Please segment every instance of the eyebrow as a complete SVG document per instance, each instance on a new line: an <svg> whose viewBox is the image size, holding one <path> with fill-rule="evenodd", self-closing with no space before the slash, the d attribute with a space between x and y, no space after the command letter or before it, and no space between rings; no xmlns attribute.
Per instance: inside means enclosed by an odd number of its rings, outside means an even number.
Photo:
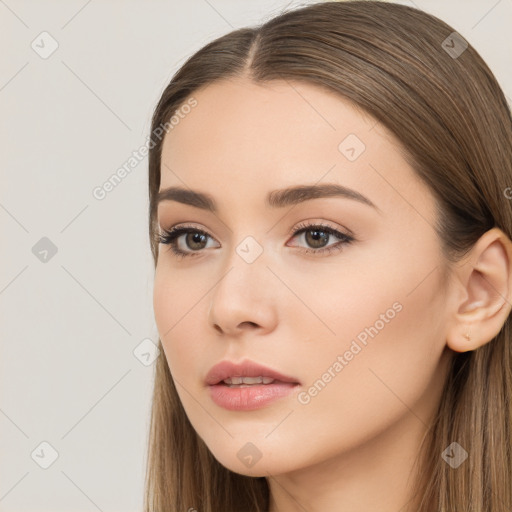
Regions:
<svg viewBox="0 0 512 512"><path fill-rule="evenodd" d="M370 199L358 192L347 187L338 184L328 183L329 184L311 185L300 185L283 189L271 191L266 198L266 206L273 208L281 208L291 205L295 205L305 201L318 198L337 197L341 197L357 201L381 211ZM157 205L164 201L174 201L209 211L217 214L218 208L215 200L211 195L204 193L175 186L166 188L158 192L157 197Z"/></svg>

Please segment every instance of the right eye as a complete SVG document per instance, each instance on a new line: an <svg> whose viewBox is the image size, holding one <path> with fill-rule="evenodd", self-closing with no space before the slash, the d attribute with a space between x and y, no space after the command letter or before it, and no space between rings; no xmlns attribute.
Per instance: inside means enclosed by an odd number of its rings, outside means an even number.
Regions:
<svg viewBox="0 0 512 512"><path fill-rule="evenodd" d="M204 249L209 238L213 238L206 232L200 229L193 227L182 226L178 227L173 227L169 230L165 230L159 235L158 242L165 245L169 245L173 253L180 258L191 256L197 256ZM179 244L181 236L184 236L185 249Z"/></svg>

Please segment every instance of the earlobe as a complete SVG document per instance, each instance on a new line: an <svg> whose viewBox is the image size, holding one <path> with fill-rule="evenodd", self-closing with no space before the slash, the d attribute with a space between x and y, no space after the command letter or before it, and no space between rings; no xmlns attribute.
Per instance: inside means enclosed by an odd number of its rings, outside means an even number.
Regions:
<svg viewBox="0 0 512 512"><path fill-rule="evenodd" d="M456 269L455 292L459 299L453 303L452 322L447 335L447 346L457 352L464 352L474 350L491 341L499 332L507 319L512 308L512 242L503 231L498 228L493 228L481 236L462 265Z"/></svg>

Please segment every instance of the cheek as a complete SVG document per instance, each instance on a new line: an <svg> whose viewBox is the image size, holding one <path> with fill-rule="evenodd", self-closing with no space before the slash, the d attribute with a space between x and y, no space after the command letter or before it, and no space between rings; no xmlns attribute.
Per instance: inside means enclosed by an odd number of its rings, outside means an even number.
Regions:
<svg viewBox="0 0 512 512"><path fill-rule="evenodd" d="M193 274L181 272L175 269L170 265L166 263L166 257L164 256L157 266L155 273L153 297L153 305L157 326L163 342L169 337L173 337L176 329L179 329L181 323L191 315L197 314L195 309L200 306L200 300L206 290L201 291L202 287L197 285L200 284Z"/></svg>
<svg viewBox="0 0 512 512"><path fill-rule="evenodd" d="M336 302L337 314L330 310L330 325L338 335L335 341L318 341L312 353L311 347L302 347L299 359L308 360L308 377L295 420L312 433L328 425L333 434L330 438L336 444L353 444L385 428L403 414L410 414L409 408L426 423L428 411L423 409L422 401L442 380L436 380L439 362L444 349L443 317L445 302L439 270L426 277L435 265L431 258L428 264L423 266L412 263L395 266L397 270L379 274L379 280L368 288L355 287L357 279L346 280L348 294L340 295L338 290ZM363 283L368 286L376 276L368 272ZM310 452L314 457L314 449L322 450L321 441Z"/></svg>
<svg viewBox="0 0 512 512"><path fill-rule="evenodd" d="M312 314L297 315L296 331L309 333L312 339L316 330L315 342L296 347L299 359L308 361L309 384L322 378L339 356L346 356L347 365L318 396L314 401L327 409L330 393L333 397L339 392L344 402L348 400L356 409L361 406L351 398L355 395L363 395L372 403L385 399L393 401L393 393L385 386L399 390L403 397L414 399L428 383L444 348L443 325L445 298L442 287L440 270L435 268L439 259L434 242L430 245L416 246L414 251L400 254L395 251L373 252L374 264L362 258L348 270L344 268L316 287L317 292L309 297L308 305L330 330L330 335ZM308 276L301 284L305 288L316 289L312 284L313 277Z"/></svg>
<svg viewBox="0 0 512 512"><path fill-rule="evenodd" d="M157 268L154 283L153 304L155 320L165 354L172 374L180 380L189 380L194 368L201 359L202 346L204 349L204 335L200 335L200 326L193 320L206 306L207 299L204 295L206 291L195 285L195 281L191 281L189 276L186 281L180 280L179 273L175 272L171 275L167 272Z"/></svg>

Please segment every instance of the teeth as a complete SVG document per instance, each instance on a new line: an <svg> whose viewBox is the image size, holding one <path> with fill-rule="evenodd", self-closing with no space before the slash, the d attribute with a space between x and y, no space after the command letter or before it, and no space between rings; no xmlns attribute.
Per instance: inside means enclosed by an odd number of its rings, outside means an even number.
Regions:
<svg viewBox="0 0 512 512"><path fill-rule="evenodd" d="M224 379L223 383L230 385L239 385L244 384L248 385L261 384L269 384L275 381L274 379L269 377L261 377L263 376L255 377L243 377L235 376L230 378Z"/></svg>

